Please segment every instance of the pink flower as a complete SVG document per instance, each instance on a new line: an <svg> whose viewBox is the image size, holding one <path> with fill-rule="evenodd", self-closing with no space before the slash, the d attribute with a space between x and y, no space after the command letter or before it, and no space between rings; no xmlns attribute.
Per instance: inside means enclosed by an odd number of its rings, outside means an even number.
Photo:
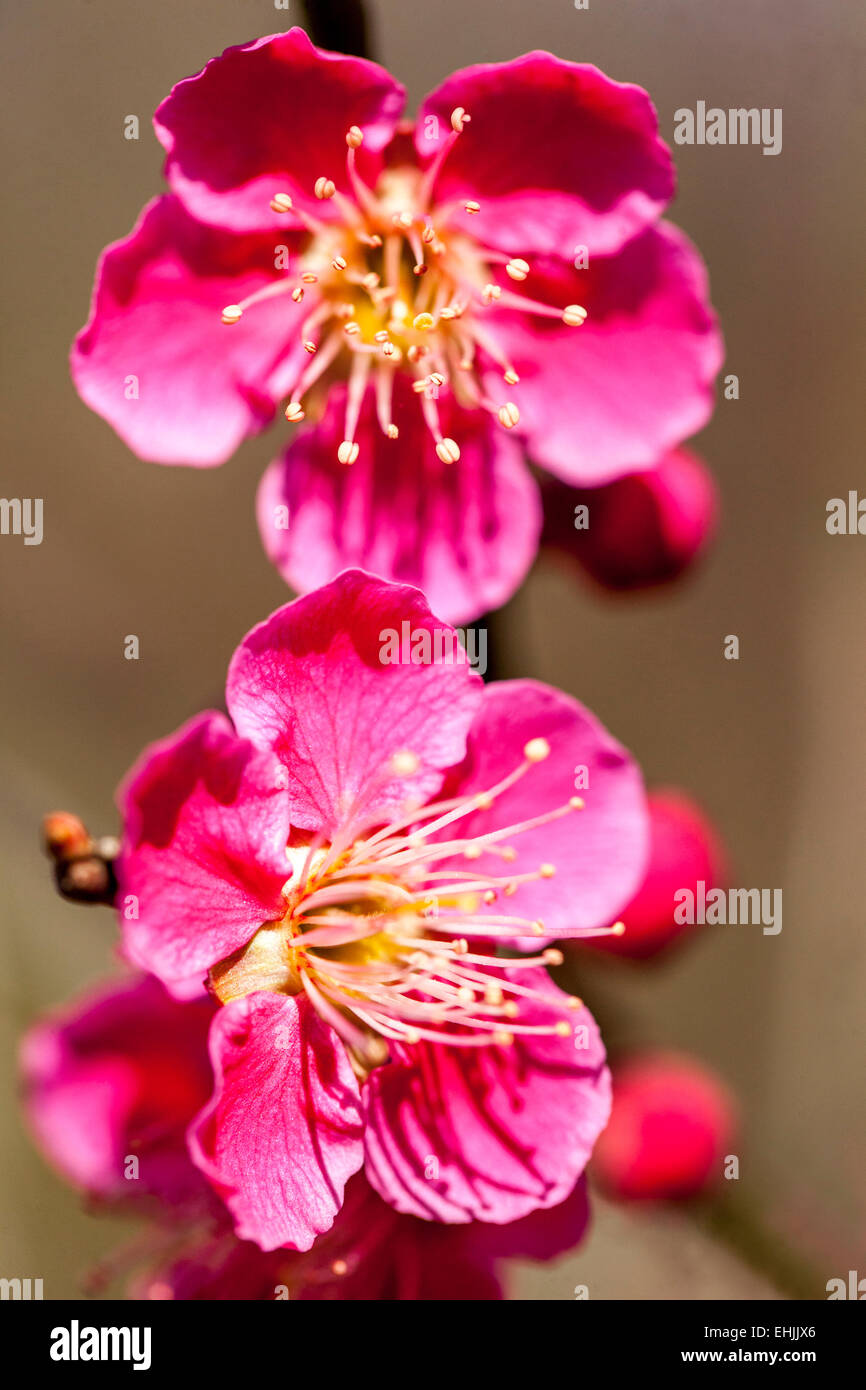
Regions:
<svg viewBox="0 0 866 1390"><path fill-rule="evenodd" d="M215 1008L209 1001L175 1002L152 977L110 983L29 1032L21 1049L25 1107L40 1146L60 1171L92 1198L157 1219L128 1250L95 1275L109 1276L129 1264L146 1263L133 1285L132 1297L167 1299L438 1299L492 1299L502 1297L497 1265L507 1255L546 1260L580 1242L588 1218L583 1179L561 1205L500 1228L477 1223L452 1228L400 1215L378 1197L360 1172L349 1181L345 1204L332 1229L305 1254L283 1250L265 1252L233 1235L226 1214L189 1157L184 1133L208 1094L211 1078L206 1041L207 1023Z"/></svg>
<svg viewBox="0 0 866 1390"><path fill-rule="evenodd" d="M300 29L230 49L174 89L155 114L171 193L150 205L129 237L106 249L98 271L91 315L74 348L71 367L79 391L140 456L162 463L219 464L287 398L287 418L321 422L299 436L266 476L258 508L266 549L291 584L306 591L352 563L425 588L438 611L459 622L505 600L521 581L535 552L541 519L537 493L515 440L520 438L535 461L572 485L595 486L651 465L708 420L721 349L699 256L683 236L659 219L674 190L672 164L646 93L587 66L535 51L506 64L484 64L456 73L424 101L414 127L401 122L404 92L383 68L364 60L316 50Z"/></svg>
<svg viewBox="0 0 866 1390"><path fill-rule="evenodd" d="M183 1209L189 1214L214 1205L208 1186L189 1161L185 1145L186 1126L209 1097L213 1082L206 1051L208 1028L215 1006L207 998L180 1005L152 978L131 978L100 990L34 1027L25 1037L20 1055L25 1107L36 1140L64 1176L100 1203L123 1204L151 1211Z"/></svg>
<svg viewBox="0 0 866 1390"><path fill-rule="evenodd" d="M548 486L544 493L545 524L543 541L577 560L598 583L612 590L631 590L657 585L679 577L707 549L716 529L719 505L716 485L701 459L682 447L664 456L653 468L625 476L598 488L574 489L558 482Z"/></svg>
<svg viewBox="0 0 866 1390"><path fill-rule="evenodd" d="M609 1191L622 1198L665 1199L692 1197L723 1175L724 1159L734 1141L736 1122L735 1104L727 1088L710 1070L690 1057L667 1053L648 1053L629 1060L614 1068L614 1098L610 1121L598 1144L594 1157L594 1173Z"/></svg>
<svg viewBox="0 0 866 1390"><path fill-rule="evenodd" d="M494 957L495 943L575 936L608 923L638 885L645 865L646 809L640 776L628 755L574 699L530 681L484 685L471 671L451 629L437 624L420 593L350 570L328 586L279 610L245 639L231 661L226 694L229 716L205 713L144 754L123 788L124 844L118 870L125 951L135 964L156 974L179 997L195 997L203 978L222 1005L209 1029L215 1092L191 1130L192 1156L231 1209L238 1235L268 1249L288 1245L304 1251L335 1221L347 1180L363 1165L373 1188L399 1211L427 1220L506 1223L563 1201L581 1173L607 1113L607 1078L601 1041L589 1013L552 983L543 967L562 959L556 950L510 959ZM577 766L588 789L584 802L572 794Z"/></svg>
<svg viewBox="0 0 866 1390"><path fill-rule="evenodd" d="M702 881L707 891L726 884L728 877L725 853L717 831L697 804L680 789L657 789L648 795L650 834L649 862L644 880L631 902L621 911L626 930L621 936L613 933L587 939L580 947L637 959L651 958L693 933L695 928L675 922L676 894L686 889L695 894L699 892L697 885Z"/></svg>

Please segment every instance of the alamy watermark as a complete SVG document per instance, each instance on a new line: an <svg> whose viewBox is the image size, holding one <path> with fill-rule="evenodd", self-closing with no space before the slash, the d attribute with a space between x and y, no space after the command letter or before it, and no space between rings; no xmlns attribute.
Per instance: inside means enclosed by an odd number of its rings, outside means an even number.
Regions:
<svg viewBox="0 0 866 1390"><path fill-rule="evenodd" d="M42 543L43 535L43 499L39 498L0 498L0 535L10 535L23 536L25 545L38 545Z"/></svg>
<svg viewBox="0 0 866 1390"><path fill-rule="evenodd" d="M379 631L379 659L382 664L421 665L435 664L439 665L468 664L482 676L487 671L487 632L485 627L452 628L448 627L434 628L421 627L413 629L409 620L403 620L400 630L390 628Z"/></svg>
<svg viewBox="0 0 866 1390"><path fill-rule="evenodd" d="M680 925L762 925L764 935L777 935L782 929L782 889L732 888L726 891L720 888L707 889L706 883L700 879L693 890L687 887L674 892L674 921Z"/></svg>
<svg viewBox="0 0 866 1390"><path fill-rule="evenodd" d="M679 145L762 145L764 155L775 156L782 152L782 108L707 108L706 102L698 100L694 111L690 108L678 108L674 114L674 142Z"/></svg>

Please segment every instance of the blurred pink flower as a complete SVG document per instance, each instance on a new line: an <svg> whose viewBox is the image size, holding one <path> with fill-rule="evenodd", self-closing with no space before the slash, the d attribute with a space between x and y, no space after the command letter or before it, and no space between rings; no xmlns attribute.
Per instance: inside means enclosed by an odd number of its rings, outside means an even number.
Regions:
<svg viewBox="0 0 866 1390"><path fill-rule="evenodd" d="M728 875L726 857L718 832L694 800L679 789L658 789L649 793L647 801L650 827L649 860L644 880L634 897L621 914L626 929L622 935L610 934L587 938L581 947L636 959L647 959L694 934L697 928L675 922L675 894L686 888L696 894L698 882L703 881L706 889L726 886Z"/></svg>
<svg viewBox="0 0 866 1390"><path fill-rule="evenodd" d="M693 453L681 447L663 456L652 469L630 474L598 488L572 488L560 483L549 484L543 491L545 521L542 542L577 560L598 583L612 590L632 590L657 585L679 577L706 550L716 530L719 506L716 484L703 462Z"/></svg>
<svg viewBox="0 0 866 1390"><path fill-rule="evenodd" d="M423 102L415 126L401 121L404 91L385 70L366 60L317 50L299 28L231 49L176 86L155 114L171 193L151 203L129 237L107 248L99 266L90 318L72 350L72 373L83 399L109 421L141 458L206 467L223 461L288 398L287 418L322 420L270 468L260 497L259 516L267 551L290 583L304 592L352 563L422 586L445 617L462 622L504 601L520 583L535 553L541 521L538 495L515 440L519 436L535 461L572 485L597 486L654 462L707 422L722 351L700 258L683 235L658 219L675 190L672 163L646 92L542 51L457 72Z"/></svg>
<svg viewBox="0 0 866 1390"><path fill-rule="evenodd" d="M607 1114L608 1088L603 1048L590 1014L551 982L543 967L562 958L556 951L496 959L495 943L574 936L604 927L640 881L645 862L646 810L640 774L628 755L581 705L556 690L525 680L482 686L450 629L437 624L420 593L350 570L328 586L281 609L246 637L232 659L227 684L228 715L205 713L144 754L121 792L126 831L118 871L125 953L182 997L195 997L205 976L221 1007L209 1030L216 1091L191 1130L193 1158L231 1208L239 1235L269 1249L288 1244L304 1250L335 1221L347 1179L363 1165L373 1187L399 1211L429 1220L505 1223L562 1201L575 1185ZM589 772L586 804L572 794L577 764ZM389 634L412 632L400 659Z"/></svg>
<svg viewBox="0 0 866 1390"><path fill-rule="evenodd" d="M400 1215L378 1197L360 1172L349 1181L345 1204L331 1230L306 1254L283 1250L266 1253L233 1235L227 1215L189 1157L184 1133L208 1094L211 1081L205 1031L215 1006L208 1001L175 1002L153 978L141 977L109 983L30 1031L21 1048L26 1111L40 1146L60 1172L102 1205L149 1216L155 1221L106 1274L144 1262L132 1286L132 1297L187 1300L312 1299L496 1299L503 1296L497 1263L507 1255L546 1260L580 1242L588 1216L584 1180L559 1206L497 1229L477 1222L455 1228Z"/></svg>
<svg viewBox="0 0 866 1390"><path fill-rule="evenodd" d="M607 1190L620 1198L671 1199L691 1197L722 1177L724 1160L734 1139L736 1124L735 1104L727 1088L708 1068L690 1057L665 1052L641 1054L614 1067L613 1104L610 1120L597 1144L593 1159L593 1172Z"/></svg>

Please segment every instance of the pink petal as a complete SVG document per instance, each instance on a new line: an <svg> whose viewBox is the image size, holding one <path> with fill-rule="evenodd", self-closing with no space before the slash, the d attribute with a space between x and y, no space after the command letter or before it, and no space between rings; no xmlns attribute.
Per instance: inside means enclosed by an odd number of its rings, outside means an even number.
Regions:
<svg viewBox="0 0 866 1390"><path fill-rule="evenodd" d="M708 303L706 277L698 254L683 235L665 223L630 242L618 255L593 259L588 270L577 271L567 262L544 261L520 288L531 298L559 306L580 302L589 313L582 327L566 327L562 322L505 309L493 312L487 327L522 378L514 393L531 457L570 484L595 487L627 472L654 465L661 456L705 424L713 408L712 384L722 360L721 338ZM499 377L490 369L490 390Z"/></svg>
<svg viewBox="0 0 866 1390"><path fill-rule="evenodd" d="M237 231L270 231L285 223L287 217L272 213L269 204L275 192L288 192L300 206L324 219L339 215L336 204L316 200L313 190L316 179L325 175L347 194L345 133L354 124L364 129L364 153L379 153L391 137L403 108L405 91L383 68L366 60L316 49L301 28L294 29L226 50L195 75L176 84L153 118L157 136L167 151L166 177L191 212L198 218ZM381 161L369 161L373 172Z"/></svg>
<svg viewBox="0 0 866 1390"><path fill-rule="evenodd" d="M356 435L361 455L350 468L337 462L337 448L343 437L344 390L333 391L321 426L302 431L264 476L258 499L259 523L265 548L287 582L302 593L327 582L346 566L356 565L395 581L422 588L434 612L460 624L502 604L518 587L534 558L541 523L537 488L525 466L518 443L484 412L459 410L450 398L439 403L442 432L458 441L462 456L455 465L441 463L415 396L400 377L393 418L401 433L397 441L386 438L377 424L373 390L367 396ZM276 509L288 507L288 530L282 523L286 514Z"/></svg>
<svg viewBox="0 0 866 1390"><path fill-rule="evenodd" d="M226 1005L215 1017L211 1030L211 1057L217 1080L213 1099L189 1133L192 1157L227 1202L240 1238L250 1240L266 1251L285 1245L307 1251L318 1236L330 1228L342 1204L345 1182L363 1163L362 1122L359 1088L343 1045L305 999L260 992Z"/></svg>
<svg viewBox="0 0 866 1390"><path fill-rule="evenodd" d="M489 789L522 762L524 746L532 739L545 738L552 749L547 760L534 764L523 778L497 798L490 811L479 810L460 822L460 834L468 838L539 816L563 806L576 794L584 800L585 808L507 839L517 854L511 865L487 853L472 864L481 872L500 877L535 872L543 862L555 866L555 876L519 886L515 896L497 901L491 909L495 914L503 911L543 923L546 936L576 934L579 929L610 925L641 882L646 864L649 822L641 774L633 759L589 711L563 692L530 680L499 681L485 687L483 705L471 731L466 765L449 781L449 794L462 795Z"/></svg>
<svg viewBox="0 0 866 1390"><path fill-rule="evenodd" d="M571 1193L557 1206L534 1211L517 1221L501 1226L479 1223L472 1228L472 1238L474 1247L491 1259L504 1257L545 1261L551 1260L576 1248L584 1238L589 1222L589 1205L585 1174L578 1181Z"/></svg>
<svg viewBox="0 0 866 1390"><path fill-rule="evenodd" d="M481 682L462 658L443 663L407 664L387 661L387 633L406 631L436 633L451 653L451 629L433 617L422 594L413 588L391 585L354 569L345 572L325 587L278 610L245 638L231 662L227 687L227 703L239 733L273 749L286 768L293 826L330 833L352 820L370 821L400 812L407 800L426 800L441 786L442 770L463 759L468 728L481 698ZM395 753L409 750L421 761L418 773L396 777L389 767Z"/></svg>
<svg viewBox="0 0 866 1390"><path fill-rule="evenodd" d="M637 86L615 82L592 65L569 63L539 50L504 64L482 64L457 72L425 100L418 118L415 143L424 161L451 131L451 110L462 105L472 117L449 154L434 187L437 203L471 199L481 203L481 212L470 216L460 211L453 219L483 242L518 255L545 253L574 256L573 245L586 245L594 256L614 251L639 230L654 222L675 191L670 153L658 135L657 117L647 94Z"/></svg>
<svg viewBox="0 0 866 1390"><path fill-rule="evenodd" d="M113 1201L138 1202L155 1197L173 1206L201 1200L207 1190L189 1159L185 1142L185 1128L211 1092L211 1075L206 1051L207 1030L214 1009L209 1000L180 1004L172 1000L153 977L112 982L32 1029L23 1040L21 1058L26 1111L40 1147L67 1178L90 1193ZM139 1159L138 1177L131 1179L125 1175L126 1159L132 1153Z"/></svg>
<svg viewBox="0 0 866 1390"><path fill-rule="evenodd" d="M597 1136L608 1118L611 1086L598 1031L586 1008L567 1015L574 1027L586 1029L586 1035L517 1037L510 1047L461 1048L426 1042L406 1049L403 1058L373 1072L367 1086L366 1174L376 1190L399 1211L430 1220L460 1223L475 1220L503 1224L564 1201L584 1169ZM554 998L563 996L543 971L522 970L516 976L520 983L541 989ZM540 1005L522 1005L521 1022L550 1022L550 1011Z"/></svg>
<svg viewBox="0 0 866 1390"><path fill-rule="evenodd" d="M276 270L274 235L239 238L194 223L175 198L163 197L148 205L130 235L105 249L97 270L89 321L72 346L71 371L82 399L109 422L138 456L156 462L210 466L224 462L245 437L272 419L275 402L290 389L306 356L298 330L311 305L296 306L288 293L256 304L232 327L221 323L222 310L287 274ZM297 236L287 234L281 238L293 257Z"/></svg>
<svg viewBox="0 0 866 1390"><path fill-rule="evenodd" d="M197 985L209 967L244 945L264 922L278 919L285 910L281 890L290 873L285 855L289 826L284 771L272 757L235 736L223 714L205 713L189 722L173 735L146 750L120 790L120 804L125 816L125 835L118 873L120 889L118 900L126 952L131 960L158 975L169 987L184 995Z"/></svg>

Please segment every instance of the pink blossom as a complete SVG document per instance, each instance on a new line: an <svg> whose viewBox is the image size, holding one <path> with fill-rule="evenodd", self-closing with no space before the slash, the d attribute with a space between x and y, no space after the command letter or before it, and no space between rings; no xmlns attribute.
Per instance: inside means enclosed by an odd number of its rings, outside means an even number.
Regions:
<svg viewBox="0 0 866 1390"><path fill-rule="evenodd" d="M580 1242L588 1218L583 1179L561 1205L500 1228L477 1223L453 1227L402 1216L378 1197L360 1172L349 1181L345 1204L332 1229L305 1254L284 1250L266 1252L234 1235L225 1212L190 1159L184 1133L208 1093L210 1079L205 1030L215 1007L209 1001L175 1002L152 977L113 981L29 1031L22 1048L25 1107L40 1146L64 1175L103 1205L148 1216L153 1221L130 1247L94 1273L100 1280L142 1263L132 1286L132 1297L189 1299L494 1299L502 1296L498 1262L507 1255L546 1260Z"/></svg>
<svg viewBox="0 0 866 1390"><path fill-rule="evenodd" d="M260 495L259 514L266 550L291 584L306 590L352 563L425 588L437 610L460 622L502 601L518 586L535 552L541 521L538 495L515 440L540 464L570 484L594 487L649 466L706 422L722 351L699 256L683 235L659 219L675 188L672 163L646 92L542 51L457 72L423 102L415 125L401 121L404 91L385 70L366 60L317 50L299 28L227 51L175 87L155 115L170 192L147 207L131 235L107 248L99 265L90 318L73 349L72 371L80 393L143 459L206 466L221 463L284 402L289 421L312 421L271 468Z"/></svg>
<svg viewBox="0 0 866 1390"><path fill-rule="evenodd" d="M692 452L681 447L662 457L653 468L627 475L598 488L571 488L559 482L548 485L544 491L545 524L542 541L576 560L600 585L612 590L629 591L665 583L680 576L708 548L717 527L719 505L716 484L703 462Z"/></svg>
<svg viewBox="0 0 866 1390"><path fill-rule="evenodd" d="M214 1206L207 1184L189 1162L184 1141L187 1125L208 1098L213 1081L206 1053L207 1033L215 1005L206 998L183 1005L172 999L155 978L135 977L99 989L30 1029L22 1044L21 1061L25 1109L36 1140L62 1174L100 1204L120 1204L149 1212L184 1210L189 1214Z"/></svg>
<svg viewBox="0 0 866 1390"><path fill-rule="evenodd" d="M650 827L649 858L645 877L637 892L621 914L625 928L622 935L610 934L587 939L582 948L643 960L654 957L699 929L675 921L676 895L685 889L696 894L701 881L707 889L725 886L728 879L726 856L718 832L695 801L680 789L665 788L652 791L647 800Z"/></svg>
<svg viewBox="0 0 866 1390"><path fill-rule="evenodd" d="M122 788L125 835L118 871L125 954L156 975L180 998L196 997L204 981L221 1006L209 1029L215 1091L189 1131L193 1158L232 1211L237 1234L269 1250L287 1245L304 1251L334 1223L349 1178L363 1166L374 1189L398 1211L429 1221L506 1223L564 1201L582 1171L607 1112L608 1084L602 1044L588 1011L553 984L543 967L562 959L543 942L603 930L642 879L646 847L646 808L640 776L630 757L576 700L532 681L510 681L483 687L449 629L436 622L420 592L349 570L323 589L282 608L245 638L229 666L228 715L205 713L144 754ZM496 946L535 939L542 948L522 957L496 957ZM397 651L390 635L407 632L414 636ZM575 769L588 791L574 796Z"/></svg>
<svg viewBox="0 0 866 1390"><path fill-rule="evenodd" d="M735 1137L736 1109L728 1088L706 1067L688 1056L662 1052L637 1055L614 1068L614 1098L610 1121L599 1142L593 1160L595 1174L609 1191L622 1198L643 1199L687 1198L723 1177L724 1160Z"/></svg>

